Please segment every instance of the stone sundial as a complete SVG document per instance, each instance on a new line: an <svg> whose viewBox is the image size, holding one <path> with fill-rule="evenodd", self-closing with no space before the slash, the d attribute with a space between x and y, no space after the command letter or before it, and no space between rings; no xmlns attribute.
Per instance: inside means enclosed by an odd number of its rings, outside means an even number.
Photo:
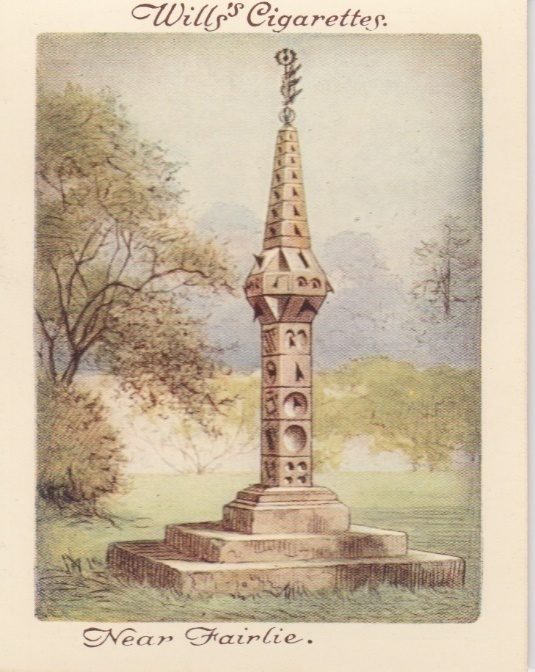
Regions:
<svg viewBox="0 0 535 672"><path fill-rule="evenodd" d="M260 326L262 363L260 462L260 482L237 493L235 499L224 507L221 522L168 524L163 541L114 542L108 549L108 564L113 572L150 585L174 588L185 594L216 594L249 595L266 591L278 594L330 589L351 590L370 582L383 582L412 587L461 586L464 581L464 561L460 558L408 549L406 533L351 525L349 510L331 490L313 484L312 324L332 287L311 248L298 136L293 105L299 93L300 69L295 52L285 48L277 53L276 60L284 68L281 90L283 101L277 138L263 245L245 282L245 295Z"/></svg>

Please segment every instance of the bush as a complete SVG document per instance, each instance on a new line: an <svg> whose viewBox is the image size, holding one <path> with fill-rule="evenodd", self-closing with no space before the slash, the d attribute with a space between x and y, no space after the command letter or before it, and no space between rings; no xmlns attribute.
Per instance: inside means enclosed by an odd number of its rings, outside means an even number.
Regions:
<svg viewBox="0 0 535 672"><path fill-rule="evenodd" d="M42 381L38 388L38 492L44 499L60 506L74 504L94 511L101 496L115 492L118 488L122 461L122 446L109 421L105 407L96 395L79 389L76 385L55 385Z"/></svg>

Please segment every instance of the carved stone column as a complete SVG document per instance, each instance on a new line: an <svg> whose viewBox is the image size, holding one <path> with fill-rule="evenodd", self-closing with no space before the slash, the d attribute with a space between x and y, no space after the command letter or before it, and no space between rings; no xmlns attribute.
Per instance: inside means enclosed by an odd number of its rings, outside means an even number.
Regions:
<svg viewBox="0 0 535 672"><path fill-rule="evenodd" d="M331 287L311 248L297 129L287 121L278 132L263 246L245 283L245 294L260 325L262 366L261 429L261 483L237 494L237 499L224 509L224 524L227 529L250 533L267 531L290 532L316 532L341 531L349 528L349 513L347 507L339 503L331 491L313 486L312 424L313 414L312 383L312 323Z"/></svg>

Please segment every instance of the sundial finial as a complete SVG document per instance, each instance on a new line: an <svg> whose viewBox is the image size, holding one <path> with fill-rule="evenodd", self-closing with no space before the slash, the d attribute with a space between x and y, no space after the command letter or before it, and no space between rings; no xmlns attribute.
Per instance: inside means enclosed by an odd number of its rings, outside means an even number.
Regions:
<svg viewBox="0 0 535 672"><path fill-rule="evenodd" d="M297 53L293 49L284 48L277 52L275 58L278 64L284 66L284 72L282 76L282 84L280 89L283 99L283 107L279 115L280 120L286 125L291 125L295 118L296 114L291 106L296 98L302 90L296 88L302 77L296 77L296 76L302 65L297 63Z"/></svg>

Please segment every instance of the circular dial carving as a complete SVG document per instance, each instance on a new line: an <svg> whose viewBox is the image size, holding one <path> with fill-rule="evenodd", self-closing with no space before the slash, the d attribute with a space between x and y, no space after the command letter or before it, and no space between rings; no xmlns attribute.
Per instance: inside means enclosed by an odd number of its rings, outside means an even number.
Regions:
<svg viewBox="0 0 535 672"><path fill-rule="evenodd" d="M283 435L283 441L286 448L291 451L298 452L305 448L307 441L307 436L305 431L300 425L292 425L287 427Z"/></svg>
<svg viewBox="0 0 535 672"><path fill-rule="evenodd" d="M299 418L304 416L308 409L308 405L307 398L301 392L293 392L286 396L283 406L285 415L290 418Z"/></svg>

